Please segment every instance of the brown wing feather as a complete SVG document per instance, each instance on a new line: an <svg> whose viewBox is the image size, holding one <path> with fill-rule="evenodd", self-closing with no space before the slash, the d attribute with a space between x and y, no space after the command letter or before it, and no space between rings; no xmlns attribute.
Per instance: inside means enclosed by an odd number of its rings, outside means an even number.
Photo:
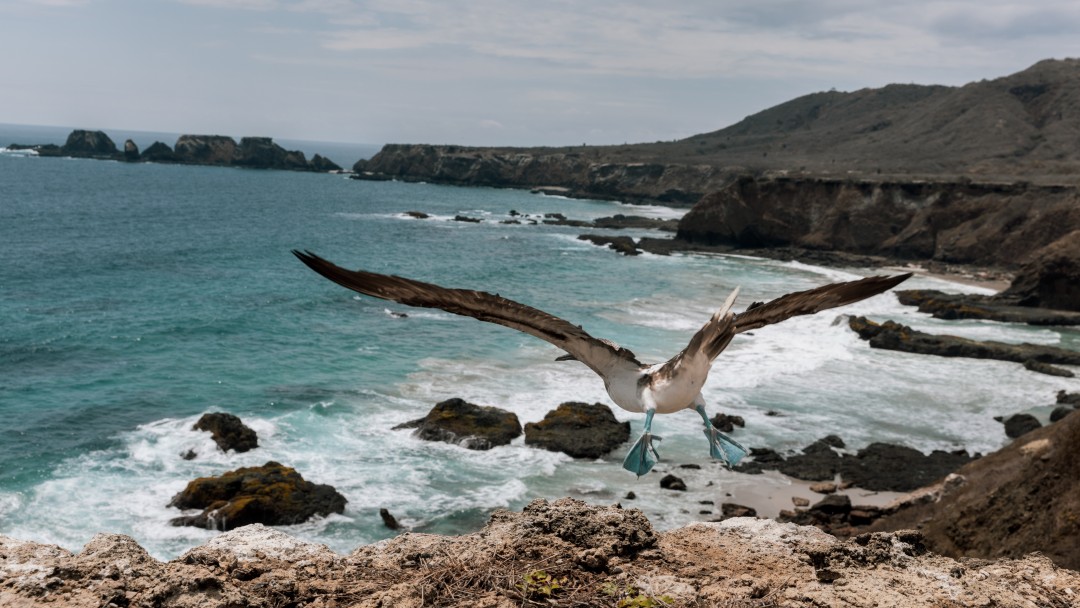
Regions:
<svg viewBox="0 0 1080 608"><path fill-rule="evenodd" d="M293 250L293 254L314 271L346 288L371 296L411 306L442 309L448 312L512 328L545 340L564 350L602 376L611 370L612 366L633 365L635 369L642 365L629 350L593 337L579 327L551 314L497 295L480 291L447 288L394 275L386 275L359 270L353 271L342 268L312 253Z"/></svg>
<svg viewBox="0 0 1080 608"><path fill-rule="evenodd" d="M874 276L854 281L831 284L808 290L785 295L766 303L749 309L737 315L735 320L736 332L740 333L782 321L794 316L812 314L828 309L856 302L876 295L894 287L912 276L910 273L888 277L884 276Z"/></svg>
<svg viewBox="0 0 1080 608"><path fill-rule="evenodd" d="M767 303L758 305L734 316L733 323L728 315L714 315L691 339L687 347L670 360L659 370L659 374L674 375L685 356L703 353L712 361L728 346L735 334L780 322L794 316L812 314L828 309L856 302L886 291L910 277L911 273L889 277L875 276L854 281L831 284L808 290L784 295Z"/></svg>

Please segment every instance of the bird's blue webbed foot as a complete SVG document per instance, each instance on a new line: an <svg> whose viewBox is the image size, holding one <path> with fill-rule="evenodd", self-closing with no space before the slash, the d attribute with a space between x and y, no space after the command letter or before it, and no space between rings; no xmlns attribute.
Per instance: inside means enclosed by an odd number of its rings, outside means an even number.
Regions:
<svg viewBox="0 0 1080 608"><path fill-rule="evenodd" d="M639 477L649 472L658 461L659 457L653 445L653 441L661 441L660 437L654 436L651 432L651 422L656 410L647 410L643 433L631 448L624 459L623 468L634 473Z"/></svg>
<svg viewBox="0 0 1080 608"><path fill-rule="evenodd" d="M715 428L705 412L704 406L698 405L695 410L702 416L706 427L704 431L709 443L711 457L720 461L725 467L730 468L736 465L748 452L743 446L733 439Z"/></svg>

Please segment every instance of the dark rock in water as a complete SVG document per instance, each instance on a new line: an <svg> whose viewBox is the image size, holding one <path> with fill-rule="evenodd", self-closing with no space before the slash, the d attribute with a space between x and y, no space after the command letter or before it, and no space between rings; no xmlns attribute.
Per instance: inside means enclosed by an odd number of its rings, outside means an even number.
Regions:
<svg viewBox="0 0 1080 608"><path fill-rule="evenodd" d="M935 451L927 455L909 447L880 443L872 443L858 452L855 456L846 456L842 459L840 473L845 481L865 490L908 492L930 484L956 470L974 459L964 450L953 452Z"/></svg>
<svg viewBox="0 0 1080 608"><path fill-rule="evenodd" d="M168 145L156 140L152 145L142 151L140 158L144 161L165 163L166 162L176 162L177 158L173 150Z"/></svg>
<svg viewBox="0 0 1080 608"><path fill-rule="evenodd" d="M1035 417L1030 414L1015 414L1004 421L1005 431L1007 436L1014 439L1042 427L1041 423Z"/></svg>
<svg viewBox="0 0 1080 608"><path fill-rule="evenodd" d="M767 470L776 470L795 478L808 481L832 481L838 473L847 483L872 491L911 491L929 484L962 466L973 459L966 451L947 452L936 451L927 456L911 448L881 443L871 444L854 455L840 455L832 448L842 448L845 444L838 436L830 435L804 448L801 453L787 458L768 448L750 448L750 460L739 464L734 470L754 474Z"/></svg>
<svg viewBox="0 0 1080 608"><path fill-rule="evenodd" d="M721 506L721 510L722 516L720 521L736 517L756 517L757 513L755 509L745 506L733 503L723 503Z"/></svg>
<svg viewBox="0 0 1080 608"><path fill-rule="evenodd" d="M212 437L219 447L226 452L231 449L237 452L245 452L258 447L256 432L242 423L240 418L234 415L226 413L206 413L192 426L193 430L208 431L212 433Z"/></svg>
<svg viewBox="0 0 1080 608"><path fill-rule="evenodd" d="M1053 364L1080 365L1080 352L1047 346L1028 344L1009 344L991 341L979 341L947 335L934 335L914 330L901 324L889 321L879 324L862 317L850 317L849 326L873 347L904 352L952 357L963 357L993 359L1022 363L1029 360Z"/></svg>
<svg viewBox="0 0 1080 608"><path fill-rule="evenodd" d="M617 214L610 217L603 217L593 220L592 225L597 228L617 229L636 228L653 228L674 233L678 227L678 219L659 219L640 216Z"/></svg>
<svg viewBox="0 0 1080 608"><path fill-rule="evenodd" d="M1056 395L1056 403L1061 404L1069 404L1080 407L1080 392L1074 393L1069 393L1064 390L1060 390Z"/></svg>
<svg viewBox="0 0 1080 608"><path fill-rule="evenodd" d="M410 217L417 219L426 219L430 217L429 214L424 213L419 211L407 211L403 213Z"/></svg>
<svg viewBox="0 0 1080 608"><path fill-rule="evenodd" d="M481 223L482 219L470 217L462 215L455 215L453 219L454 221L470 223Z"/></svg>
<svg viewBox="0 0 1080 608"><path fill-rule="evenodd" d="M74 130L69 135L61 150L62 154L75 157L96 158L117 158L120 154L114 142L103 131Z"/></svg>
<svg viewBox="0 0 1080 608"><path fill-rule="evenodd" d="M267 137L242 137L240 143L235 148L231 164L242 167L266 169L304 170L309 168L305 155L299 151L287 151Z"/></svg>
<svg viewBox="0 0 1080 608"><path fill-rule="evenodd" d="M636 494L632 491L628 491L624 498L627 500L632 500L636 499Z"/></svg>
<svg viewBox="0 0 1080 608"><path fill-rule="evenodd" d="M743 428L745 427L745 421L742 416L733 415L729 415L722 413L718 413L711 418L712 425L722 432L731 434L736 426Z"/></svg>
<svg viewBox="0 0 1080 608"><path fill-rule="evenodd" d="M666 489L678 491L686 491L687 488L683 480L673 474L669 474L660 479L660 486L662 489Z"/></svg>
<svg viewBox="0 0 1080 608"><path fill-rule="evenodd" d="M133 140L127 139L124 144L123 157L125 161L130 162L138 161L140 156L138 147Z"/></svg>
<svg viewBox="0 0 1080 608"><path fill-rule="evenodd" d="M1061 420L1076 410L1073 407L1059 406L1052 411L1050 415L1050 422L1057 422Z"/></svg>
<svg viewBox="0 0 1080 608"><path fill-rule="evenodd" d="M795 455L778 464L777 468L783 473L802 480L819 481L832 480L840 468L841 456L834 451L832 447L842 447L843 443L838 437L830 435L811 444L802 450L801 454Z"/></svg>
<svg viewBox="0 0 1080 608"><path fill-rule="evenodd" d="M1074 230L1032 253L1003 295L1016 298L1021 306L1032 306L1069 311L1080 311L1080 230Z"/></svg>
<svg viewBox="0 0 1080 608"><path fill-rule="evenodd" d="M198 454L194 450L190 449L180 455L185 460L192 460L196 458Z"/></svg>
<svg viewBox="0 0 1080 608"><path fill-rule="evenodd" d="M379 514L384 524L388 529L397 530L401 527L399 523L389 511L385 508L380 508Z"/></svg>
<svg viewBox="0 0 1080 608"><path fill-rule="evenodd" d="M784 460L783 456L771 448L750 448L750 459L745 459L733 468L741 473L755 474L759 474L766 470L776 470Z"/></svg>
<svg viewBox="0 0 1080 608"><path fill-rule="evenodd" d="M231 165L236 154L237 145L234 139L228 136L208 135L194 135L186 134L179 137L174 147L174 153L176 162L205 165Z"/></svg>
<svg viewBox="0 0 1080 608"><path fill-rule="evenodd" d="M1019 297L1000 294L991 296L976 294L954 294L933 290L903 290L895 292L901 304L916 306L920 312L928 313L937 318L952 320L957 319L982 319L1034 325L1080 325L1080 313L1029 307L1019 305Z"/></svg>
<svg viewBox="0 0 1080 608"><path fill-rule="evenodd" d="M1071 378L1075 376L1072 371L1049 364L1040 362L1033 359L1030 359L1023 362L1023 366L1028 370L1053 376Z"/></svg>
<svg viewBox="0 0 1080 608"><path fill-rule="evenodd" d="M680 468L684 469L699 470L701 469L701 465L694 463L690 463L688 464L680 464L679 467Z"/></svg>
<svg viewBox="0 0 1080 608"><path fill-rule="evenodd" d="M293 469L272 461L260 467L247 467L224 473L220 476L200 478L189 482L185 489L172 498L168 506L183 509L203 509L198 515L184 516L172 519L170 523L177 526L191 526L222 530L227 530L254 523L270 525L289 525L303 522L316 515L323 516L344 511L346 499L331 486L307 481Z"/></svg>
<svg viewBox="0 0 1080 608"><path fill-rule="evenodd" d="M439 441L458 444L468 449L481 450L508 444L523 433L516 414L495 407L474 405L459 398L453 398L436 404L425 417L405 425L416 424L415 437L430 441ZM411 428L403 425L394 428Z"/></svg>
<svg viewBox="0 0 1080 608"><path fill-rule="evenodd" d="M576 402L568 402L559 405L556 409L548 412L542 421L526 423L524 430L525 444L553 451L560 451L576 458L599 458L627 441L630 436L630 422L618 422L608 406L599 403L591 404Z"/></svg>
<svg viewBox="0 0 1080 608"><path fill-rule="evenodd" d="M612 236L587 234L578 236L578 240L584 240L589 241L596 245L601 246L607 245L611 249L624 255L631 256L640 255L640 251L631 237L621 236Z"/></svg>
<svg viewBox="0 0 1080 608"><path fill-rule="evenodd" d="M328 172L341 171L342 167L338 165L329 159L321 155L316 153L311 160L309 164L311 169L318 172Z"/></svg>

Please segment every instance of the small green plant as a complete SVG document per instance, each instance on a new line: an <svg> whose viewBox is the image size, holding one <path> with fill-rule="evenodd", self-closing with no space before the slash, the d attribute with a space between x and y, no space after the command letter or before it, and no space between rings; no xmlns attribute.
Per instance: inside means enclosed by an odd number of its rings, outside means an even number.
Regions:
<svg viewBox="0 0 1080 608"><path fill-rule="evenodd" d="M526 597L542 596L548 598L554 595L566 585L567 581L566 577L555 577L542 570L537 570L524 575L522 582L518 586Z"/></svg>

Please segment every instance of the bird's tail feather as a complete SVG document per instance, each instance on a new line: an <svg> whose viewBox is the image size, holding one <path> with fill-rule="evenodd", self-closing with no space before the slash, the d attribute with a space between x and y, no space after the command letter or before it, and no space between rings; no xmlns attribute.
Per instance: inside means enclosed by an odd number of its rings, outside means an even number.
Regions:
<svg viewBox="0 0 1080 608"><path fill-rule="evenodd" d="M710 361L716 358L729 344L735 333L733 325L734 315L731 310L739 293L740 288L736 287L729 296L722 307L714 314L707 325L708 329L703 338L701 349L708 357Z"/></svg>

